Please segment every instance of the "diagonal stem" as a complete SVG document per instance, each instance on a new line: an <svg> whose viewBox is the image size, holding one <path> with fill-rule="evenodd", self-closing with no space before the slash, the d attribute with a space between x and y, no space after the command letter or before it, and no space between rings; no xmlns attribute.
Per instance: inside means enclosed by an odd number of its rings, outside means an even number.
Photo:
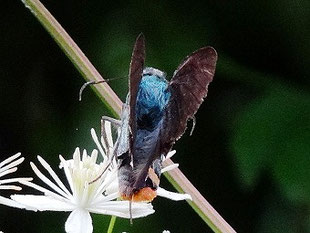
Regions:
<svg viewBox="0 0 310 233"><path fill-rule="evenodd" d="M103 78L91 63L85 55L78 46L69 35L39 0L22 0L26 7L30 9L30 10L39 21L54 39L57 43L74 65L79 71L86 81L100 81L104 80ZM119 116L121 112L122 105L121 101L115 93L106 82L101 85L92 85L96 93L100 98L109 108L115 116Z"/></svg>
<svg viewBox="0 0 310 233"><path fill-rule="evenodd" d="M113 231L116 220L116 216L111 216L111 217L109 225L107 232L108 233L112 233Z"/></svg>
<svg viewBox="0 0 310 233"><path fill-rule="evenodd" d="M68 34L50 13L39 0L22 0L25 5L33 14L51 35L85 79L87 82L92 80L97 81L103 80L103 78ZM210 227L215 232L223 232L232 233L236 231L224 220L191 183L181 171L180 169L175 169L168 172L167 178L179 192L184 192L190 194L194 200L189 202L189 203L199 215ZM94 85L92 86L99 97L109 108L115 116L120 116L122 106L122 102L109 86L106 82L101 85ZM166 160L165 165L174 164L170 159Z"/></svg>
<svg viewBox="0 0 310 233"><path fill-rule="evenodd" d="M192 201L188 201L189 204L196 212L207 224L214 232L230 233L234 233L235 231L223 218L212 206L200 193L182 172L178 167L172 170L164 173L165 176L172 185L181 193L186 193L191 195ZM165 167L173 164L172 160L168 159L163 162L163 164Z"/></svg>

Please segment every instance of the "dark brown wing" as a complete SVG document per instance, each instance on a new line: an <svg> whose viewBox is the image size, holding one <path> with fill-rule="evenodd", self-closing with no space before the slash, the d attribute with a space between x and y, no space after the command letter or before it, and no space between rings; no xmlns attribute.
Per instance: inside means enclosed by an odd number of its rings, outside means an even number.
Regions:
<svg viewBox="0 0 310 233"><path fill-rule="evenodd" d="M129 125L131 130L132 136L132 140L134 140L136 127L136 120L135 109L136 103L137 93L142 76L144 66L145 56L145 39L143 34L141 32L137 38L134 47L131 59L129 74L129 89L130 97L129 101L130 111Z"/></svg>
<svg viewBox="0 0 310 233"><path fill-rule="evenodd" d="M142 76L143 72L145 57L145 41L144 36L142 33L137 37L132 54L130 65L129 74L129 104L127 101L125 107L123 105L122 126L122 132L124 136L119 138L126 140L122 144L120 148L116 148L122 152L118 158L120 161L119 174L119 180L120 192L123 198L130 198L132 194L133 190L132 186L133 182L132 172L132 168L130 164L132 161L132 149L136 134L136 115L135 110L137 95L137 93ZM127 145L127 138L129 141L129 151L126 151ZM129 126L129 133L127 130ZM129 120L127 114L129 114Z"/></svg>
<svg viewBox="0 0 310 233"><path fill-rule="evenodd" d="M165 121L162 131L162 144L161 149L163 153L167 153L171 148L171 147L178 138L182 136L186 128L187 120L194 116L207 94L209 84L212 80L215 72L217 58L217 54L214 48L210 47L204 47L194 52L183 61L175 72L173 77L170 82L171 97L166 110Z"/></svg>

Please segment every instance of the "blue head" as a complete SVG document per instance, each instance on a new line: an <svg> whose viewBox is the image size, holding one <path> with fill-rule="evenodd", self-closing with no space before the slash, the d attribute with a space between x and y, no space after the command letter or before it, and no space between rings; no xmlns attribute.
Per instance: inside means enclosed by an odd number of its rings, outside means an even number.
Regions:
<svg viewBox="0 0 310 233"><path fill-rule="evenodd" d="M167 105L170 98L171 94L168 88L168 83L165 78L165 74L161 71L153 68L145 68L143 71L143 75L138 89L136 107L137 126L141 129L153 130L157 125L162 118L165 108Z"/></svg>

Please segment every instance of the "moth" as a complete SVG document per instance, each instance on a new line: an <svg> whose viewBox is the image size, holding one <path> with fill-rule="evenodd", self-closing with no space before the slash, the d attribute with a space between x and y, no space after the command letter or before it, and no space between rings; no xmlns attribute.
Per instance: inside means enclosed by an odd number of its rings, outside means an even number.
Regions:
<svg viewBox="0 0 310 233"><path fill-rule="evenodd" d="M161 163L163 158L171 149L173 145L184 133L189 119L193 119L195 114L206 96L208 91L208 85L212 81L215 71L217 59L217 53L213 47L204 47L199 49L184 59L174 73L171 81L167 81L165 73L157 69L149 67L144 67L145 59L145 40L142 33L136 39L132 55L129 72L129 92L125 103L122 110L121 123L119 136L115 146L115 151L119 164L119 182L120 192L122 199L132 201L144 201L151 202L156 196L156 189L158 188L161 172Z"/></svg>

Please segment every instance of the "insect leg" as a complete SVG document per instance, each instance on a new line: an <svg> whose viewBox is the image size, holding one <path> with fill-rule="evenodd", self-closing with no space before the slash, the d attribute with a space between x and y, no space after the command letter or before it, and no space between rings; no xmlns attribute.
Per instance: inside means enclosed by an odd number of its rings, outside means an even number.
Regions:
<svg viewBox="0 0 310 233"><path fill-rule="evenodd" d="M191 120L192 118L192 127L190 133L190 135L191 137L195 128L196 123L196 119L195 116L192 116Z"/></svg>
<svg viewBox="0 0 310 233"><path fill-rule="evenodd" d="M129 200L129 212L130 220L130 224L133 225L132 211L132 200Z"/></svg>
<svg viewBox="0 0 310 233"><path fill-rule="evenodd" d="M106 116L102 116L101 121L102 124L104 121L107 121L111 123L111 124L117 126L115 127L120 127L122 122L121 120L115 119L111 117Z"/></svg>
<svg viewBox="0 0 310 233"><path fill-rule="evenodd" d="M119 128L121 124L121 121L116 119L105 116L103 116L101 120L101 135L105 145L106 145L105 148L107 152L107 154L110 158L108 163L99 176L90 182L88 183L91 184L99 180L104 173L109 168L112 163L113 160L116 155L116 151L115 148L117 148L119 143L119 139L117 139L114 146L112 150L114 152L112 153L111 154L111 149L109 146L110 144L108 139L108 135L106 134L105 125L106 123L110 123L112 125L116 125L117 128Z"/></svg>

